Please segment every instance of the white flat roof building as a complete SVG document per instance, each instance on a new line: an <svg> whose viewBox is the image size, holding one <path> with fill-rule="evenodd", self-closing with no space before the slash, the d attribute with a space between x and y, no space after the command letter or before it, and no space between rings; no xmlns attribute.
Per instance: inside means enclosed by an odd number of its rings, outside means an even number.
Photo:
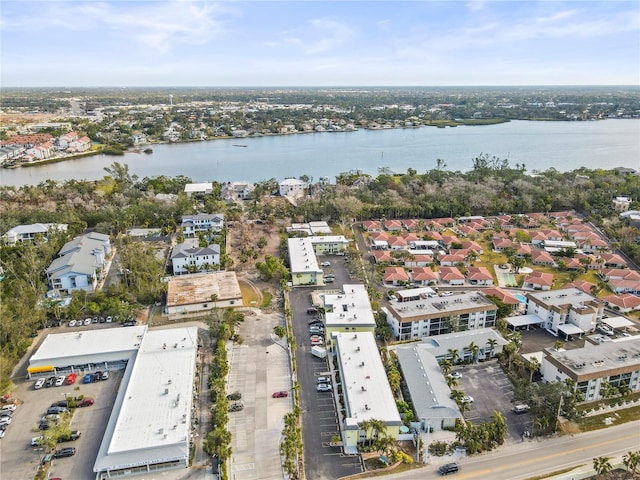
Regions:
<svg viewBox="0 0 640 480"><path fill-rule="evenodd" d="M445 427L453 427L457 418L463 418L456 401L451 398L451 391L436 358L426 344L416 344L393 347L397 355L403 375L405 379L413 407L417 417L416 420L421 421L423 430L428 425L437 429Z"/></svg>
<svg viewBox="0 0 640 480"><path fill-rule="evenodd" d="M192 183L186 184L184 188L184 192L189 196L193 194L210 194L213 190L213 186L212 182L203 182L201 183Z"/></svg>
<svg viewBox="0 0 640 480"><path fill-rule="evenodd" d="M389 385L386 373L372 332L342 333L337 332L332 335L334 342L342 382L345 407L345 424L346 430L355 431L356 444L359 437L357 433L361 422L373 419L381 421L386 425L389 433L396 436L402 423L393 394ZM354 446L353 437L347 432L346 448Z"/></svg>
<svg viewBox="0 0 640 480"><path fill-rule="evenodd" d="M310 240L311 236L304 238L288 238L288 248L290 268L293 284L319 284L322 282L323 272L319 265L312 245ZM300 283L295 282L297 278L303 278Z"/></svg>
<svg viewBox="0 0 640 480"><path fill-rule="evenodd" d="M375 320L365 285L361 284L343 284L343 293L335 294L328 294L324 295L325 314L325 325L328 335L333 331L352 331L368 329L373 331L375 327Z"/></svg>
<svg viewBox="0 0 640 480"><path fill-rule="evenodd" d="M147 329L146 325L131 327L75 331L64 333L47 335L39 348L29 361L29 368L49 366L59 369L81 365L86 365L131 359L140 346L141 341Z"/></svg>
<svg viewBox="0 0 640 480"><path fill-rule="evenodd" d="M142 474L152 471L188 467L191 413L198 339L196 327L149 331L145 334L134 361L128 365L109 420L94 466L97 480L114 476Z"/></svg>

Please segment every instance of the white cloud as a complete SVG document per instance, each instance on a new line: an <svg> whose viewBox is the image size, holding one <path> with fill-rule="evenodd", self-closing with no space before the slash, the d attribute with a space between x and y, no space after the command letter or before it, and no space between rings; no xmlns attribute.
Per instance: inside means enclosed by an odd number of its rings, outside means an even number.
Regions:
<svg viewBox="0 0 640 480"><path fill-rule="evenodd" d="M314 54L326 52L340 46L344 45L348 40L354 36L354 32L347 24L329 19L315 19L310 21L315 33L322 34L321 38L313 40L306 44L304 50L306 54Z"/></svg>

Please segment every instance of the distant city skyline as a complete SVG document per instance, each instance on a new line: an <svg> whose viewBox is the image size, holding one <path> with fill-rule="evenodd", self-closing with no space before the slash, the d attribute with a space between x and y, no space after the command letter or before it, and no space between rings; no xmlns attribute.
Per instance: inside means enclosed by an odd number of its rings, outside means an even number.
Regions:
<svg viewBox="0 0 640 480"><path fill-rule="evenodd" d="M1 39L0 82L3 87L80 86L301 86L441 86L544 85L640 85L640 1L602 1L340 1L198 1L180 0L158 1L30 1L4 0L0 12Z"/></svg>

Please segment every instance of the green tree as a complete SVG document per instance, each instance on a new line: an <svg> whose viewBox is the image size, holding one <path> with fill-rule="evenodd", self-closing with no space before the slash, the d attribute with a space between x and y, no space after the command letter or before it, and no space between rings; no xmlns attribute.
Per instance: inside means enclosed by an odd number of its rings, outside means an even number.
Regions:
<svg viewBox="0 0 640 480"><path fill-rule="evenodd" d="M286 328L281 325L276 325L273 330L273 332L278 338L282 339L286 334Z"/></svg>
<svg viewBox="0 0 640 480"><path fill-rule="evenodd" d="M593 459L593 467L598 475L606 476L612 471L612 466L610 462L610 458L606 457L597 457Z"/></svg>
<svg viewBox="0 0 640 480"><path fill-rule="evenodd" d="M636 452L629 451L624 455L623 460L623 464L632 475L636 475L640 464L640 451L634 451Z"/></svg>

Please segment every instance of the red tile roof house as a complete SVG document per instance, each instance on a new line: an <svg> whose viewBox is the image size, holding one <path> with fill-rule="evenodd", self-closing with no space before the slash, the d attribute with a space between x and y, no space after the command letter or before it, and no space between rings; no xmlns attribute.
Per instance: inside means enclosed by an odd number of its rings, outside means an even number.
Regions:
<svg viewBox="0 0 640 480"><path fill-rule="evenodd" d="M413 254L403 258L404 263L402 264L406 267L425 267L433 264L433 257L429 255L425 254Z"/></svg>
<svg viewBox="0 0 640 480"><path fill-rule="evenodd" d="M391 255L390 251L386 250L377 250L372 252L375 260L376 264L387 263L393 263L394 259Z"/></svg>
<svg viewBox="0 0 640 480"><path fill-rule="evenodd" d="M567 271L568 270L579 270L582 268L582 264L580 263L578 258L572 257L574 258L568 257L563 257L559 259L558 258L558 262L562 261L565 263Z"/></svg>
<svg viewBox="0 0 640 480"><path fill-rule="evenodd" d="M574 258L581 262L582 259L586 259L586 263L582 264L585 268L590 269L598 269L599 267L598 263L595 257L591 255L583 254L576 254Z"/></svg>
<svg viewBox="0 0 640 480"><path fill-rule="evenodd" d="M437 241L441 241L443 237L442 236L439 232L435 231L430 231L425 233L424 238L424 239Z"/></svg>
<svg viewBox="0 0 640 480"><path fill-rule="evenodd" d="M626 293L627 294L615 295L610 295L602 299L605 304L616 309L623 313L629 312L635 310L640 310L640 297L632 294Z"/></svg>
<svg viewBox="0 0 640 480"><path fill-rule="evenodd" d="M387 241L390 237L388 233L381 231L375 231L370 234L370 238L373 240L377 241L382 240Z"/></svg>
<svg viewBox="0 0 640 480"><path fill-rule="evenodd" d="M441 241L440 242L442 245L450 248L453 244L462 244L462 241L455 236L443 236Z"/></svg>
<svg viewBox="0 0 640 480"><path fill-rule="evenodd" d="M587 281L577 279L572 282L567 284L562 287L565 288L576 288L582 291L591 295L592 289L592 288L596 286L595 284Z"/></svg>
<svg viewBox="0 0 640 480"><path fill-rule="evenodd" d="M436 218L432 220L444 227L452 227L457 224L456 223L455 219L454 219L450 217L446 217L442 218Z"/></svg>
<svg viewBox="0 0 640 480"><path fill-rule="evenodd" d="M560 232L556 230L551 230L545 229L540 232L545 235L547 240L556 241L562 241L564 240L563 236Z"/></svg>
<svg viewBox="0 0 640 480"><path fill-rule="evenodd" d="M519 244L516 248L516 252L517 256L522 257L524 257L531 254L533 250L531 246L527 244Z"/></svg>
<svg viewBox="0 0 640 480"><path fill-rule="evenodd" d="M523 289L544 290L550 290L553 283L554 276L551 273L537 272L534 271L526 276L522 287Z"/></svg>
<svg viewBox="0 0 640 480"><path fill-rule="evenodd" d="M370 232L375 232L380 231L382 230L382 226L380 222L378 221L371 220L367 220L362 223L362 226L365 231Z"/></svg>
<svg viewBox="0 0 640 480"><path fill-rule="evenodd" d="M441 282L451 285L464 285L465 280L465 276L455 267L440 267L439 274Z"/></svg>
<svg viewBox="0 0 640 480"><path fill-rule="evenodd" d="M483 289L479 291L485 296L494 296L505 304L512 305L514 309L520 304L520 300L513 296L510 292L499 287L492 287L490 288Z"/></svg>
<svg viewBox="0 0 640 480"><path fill-rule="evenodd" d="M465 264L465 255L453 254L447 254L439 257L439 262L441 266L455 266L459 264Z"/></svg>
<svg viewBox="0 0 640 480"><path fill-rule="evenodd" d="M539 246L544 243L548 239L546 235L546 234L541 231L536 231L538 232L532 232L531 235L531 244L538 246Z"/></svg>
<svg viewBox="0 0 640 480"><path fill-rule="evenodd" d="M399 236L402 238L408 243L409 242L416 241L420 241L421 239L421 237L420 237L414 233L404 233Z"/></svg>
<svg viewBox="0 0 640 480"><path fill-rule="evenodd" d="M413 282L418 285L426 286L436 284L438 280L437 275L429 268L421 267L417 267L412 269L410 273Z"/></svg>
<svg viewBox="0 0 640 480"><path fill-rule="evenodd" d="M610 253L608 254L602 254L601 256L604 261L604 266L607 268L618 268L622 269L628 266L625 260L621 256L617 254Z"/></svg>
<svg viewBox="0 0 640 480"><path fill-rule="evenodd" d="M515 247L513 241L507 238L494 238L492 241L494 251L500 252L507 248L511 247Z"/></svg>
<svg viewBox="0 0 640 480"><path fill-rule="evenodd" d="M483 248L477 242L473 241L463 241L462 244L463 249L467 249L474 250L478 255L482 255L484 252Z"/></svg>
<svg viewBox="0 0 640 480"><path fill-rule="evenodd" d="M392 285L394 286L403 285L409 282L409 277L406 271L401 267L387 267L384 272L383 276L383 280L385 285Z"/></svg>
<svg viewBox="0 0 640 480"><path fill-rule="evenodd" d="M640 275L637 271L625 269L606 269L599 272L599 275L607 281L610 288L616 293L633 293L640 294Z"/></svg>
<svg viewBox="0 0 640 480"><path fill-rule="evenodd" d="M425 223L425 227L430 231L437 231L439 232L444 230L445 228L444 226L432 219L430 220L426 220Z"/></svg>
<svg viewBox="0 0 640 480"><path fill-rule="evenodd" d="M587 239L576 241L576 243L582 250L587 251L594 251L605 250L610 247L606 241L599 238L587 238Z"/></svg>
<svg viewBox="0 0 640 480"><path fill-rule="evenodd" d="M405 229L409 231L414 231L419 230L421 226L424 222L420 220L414 219L405 219L407 220L402 220L402 223Z"/></svg>
<svg viewBox="0 0 640 480"><path fill-rule="evenodd" d="M393 250L402 250L407 248L408 242L401 237L390 237L388 241L389 247Z"/></svg>
<svg viewBox="0 0 640 480"><path fill-rule="evenodd" d="M536 250L531 253L533 264L537 265L554 266L555 262L552 256L547 252L543 250Z"/></svg>
<svg viewBox="0 0 640 480"><path fill-rule="evenodd" d="M395 231L393 232L401 231L403 228L402 223L398 220L385 220L384 222L384 226L385 230L390 231Z"/></svg>
<svg viewBox="0 0 640 480"><path fill-rule="evenodd" d="M461 235L465 237L473 236L477 236L481 233L477 230L469 226L459 226L457 230Z"/></svg>
<svg viewBox="0 0 640 480"><path fill-rule="evenodd" d="M466 276L468 280L471 285L493 285L493 278L489 271L484 267L469 267L466 272Z"/></svg>

